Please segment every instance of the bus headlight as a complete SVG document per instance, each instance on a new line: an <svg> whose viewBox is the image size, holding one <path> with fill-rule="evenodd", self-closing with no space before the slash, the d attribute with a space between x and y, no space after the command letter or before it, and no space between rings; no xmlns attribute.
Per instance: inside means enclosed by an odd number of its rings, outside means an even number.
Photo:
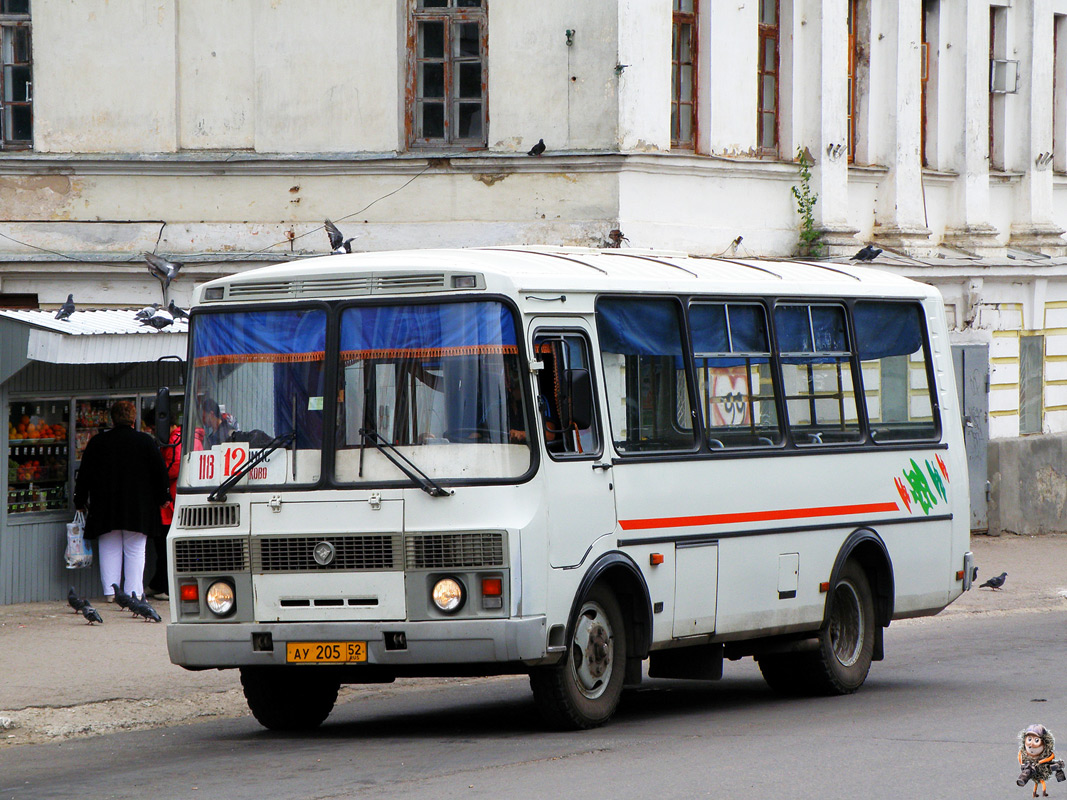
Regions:
<svg viewBox="0 0 1067 800"><path fill-rule="evenodd" d="M455 578L447 577L437 581L432 589L431 596L434 605L441 611L449 614L454 613L462 607L465 601L465 593L462 584Z"/></svg>
<svg viewBox="0 0 1067 800"><path fill-rule="evenodd" d="M211 584L206 593L206 602L209 609L217 616L226 616L233 612L235 605L235 595L233 587L230 583L220 580Z"/></svg>

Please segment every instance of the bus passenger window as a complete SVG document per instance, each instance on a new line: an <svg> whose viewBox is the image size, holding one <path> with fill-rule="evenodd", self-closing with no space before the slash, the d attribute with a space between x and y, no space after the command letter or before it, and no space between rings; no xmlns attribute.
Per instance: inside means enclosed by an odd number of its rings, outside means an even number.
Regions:
<svg viewBox="0 0 1067 800"><path fill-rule="evenodd" d="M933 389L929 380L929 357L924 335L921 305L910 303L861 301L855 304L854 317L864 397L873 440L877 443L905 440L924 440L937 439L939 435L938 420L934 412Z"/></svg>
<svg viewBox="0 0 1067 800"><path fill-rule="evenodd" d="M774 317L782 368L783 386L787 407L788 423L794 442L799 445L828 444L859 441L862 437L856 404L856 388L851 367L851 356L843 307L827 305L782 305L775 308Z"/></svg>
<svg viewBox="0 0 1067 800"><path fill-rule="evenodd" d="M553 458L570 455L596 456L601 451L595 414L587 414L593 406L589 349L585 338L579 334L567 333L550 334L539 332L534 341L535 355L545 365L537 374L537 412L547 449Z"/></svg>
<svg viewBox="0 0 1067 800"><path fill-rule="evenodd" d="M713 450L743 447L766 447L780 444L783 438L776 409L766 316L762 305L740 303L694 303L690 309L697 395L703 413L706 443Z"/></svg>
<svg viewBox="0 0 1067 800"><path fill-rule="evenodd" d="M597 302L597 324L613 439L619 453L638 453L691 450L695 443L692 415L691 392L686 372L679 304L673 300L642 298L604 298Z"/></svg>

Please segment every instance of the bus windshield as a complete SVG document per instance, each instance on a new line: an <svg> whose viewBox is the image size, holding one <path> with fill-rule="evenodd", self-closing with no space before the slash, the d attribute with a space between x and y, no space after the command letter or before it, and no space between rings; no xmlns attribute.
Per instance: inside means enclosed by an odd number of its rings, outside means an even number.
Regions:
<svg viewBox="0 0 1067 800"><path fill-rule="evenodd" d="M316 309L233 312L193 315L192 389L196 400L189 414L193 445L189 450L229 451L233 443L244 444L246 452L264 448L277 437L293 436L289 450L276 453L255 477L258 483L314 483L320 478L323 434L324 365L326 332L326 310ZM237 465L229 456L221 469L186 470L184 482L216 486L221 478L228 477Z"/></svg>
<svg viewBox="0 0 1067 800"><path fill-rule="evenodd" d="M499 302L482 301L436 304L351 307L341 313L335 479L341 482L379 482L404 478L396 465L372 444L377 440L387 442L432 478L461 479L498 479L519 477L529 469L531 462L526 416L522 397L515 322L511 311Z"/></svg>

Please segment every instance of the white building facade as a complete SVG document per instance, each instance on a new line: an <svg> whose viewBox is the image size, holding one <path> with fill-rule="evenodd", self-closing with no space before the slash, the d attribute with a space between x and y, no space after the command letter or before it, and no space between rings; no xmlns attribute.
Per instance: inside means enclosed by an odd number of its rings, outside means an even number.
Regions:
<svg viewBox="0 0 1067 800"><path fill-rule="evenodd" d="M72 291L81 307L133 307L159 298L159 286L144 267L141 251L156 251L186 264L171 294L182 302L196 282L258 265L326 251L323 220L331 217L360 250L515 243L637 247L772 257L797 254L803 226L793 189L817 197L809 230L820 237L822 257L846 258L869 242L885 250L874 264L933 283L942 290L958 341L989 345L991 437L1067 431L1067 21L1067 0L548 0L534 4L485 0L0 0L0 305L55 307ZM798 152L811 163L809 180L801 177ZM541 139L543 155L526 154Z"/></svg>

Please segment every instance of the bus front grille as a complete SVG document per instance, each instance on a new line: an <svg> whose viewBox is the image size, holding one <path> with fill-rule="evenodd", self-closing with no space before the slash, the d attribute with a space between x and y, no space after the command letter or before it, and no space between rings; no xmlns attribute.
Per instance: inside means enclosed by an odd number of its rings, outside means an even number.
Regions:
<svg viewBox="0 0 1067 800"><path fill-rule="evenodd" d="M202 573L222 573L245 572L249 570L247 539L243 537L213 538L214 539L199 538L175 539L175 566L177 574Z"/></svg>
<svg viewBox="0 0 1067 800"><path fill-rule="evenodd" d="M471 533L410 534L406 537L405 550L406 569L502 568L506 566L504 550L504 534L497 532Z"/></svg>
<svg viewBox="0 0 1067 800"><path fill-rule="evenodd" d="M253 571L260 573L331 571L367 571L400 569L401 535L397 534L368 534L281 536L266 536L253 539L252 556ZM327 543L332 547L316 550L321 543Z"/></svg>
<svg viewBox="0 0 1067 800"><path fill-rule="evenodd" d="M224 505L214 504L212 505L190 506L183 506L180 510L178 522L178 528L197 529L224 527L237 527L239 523L239 506L235 504Z"/></svg>

